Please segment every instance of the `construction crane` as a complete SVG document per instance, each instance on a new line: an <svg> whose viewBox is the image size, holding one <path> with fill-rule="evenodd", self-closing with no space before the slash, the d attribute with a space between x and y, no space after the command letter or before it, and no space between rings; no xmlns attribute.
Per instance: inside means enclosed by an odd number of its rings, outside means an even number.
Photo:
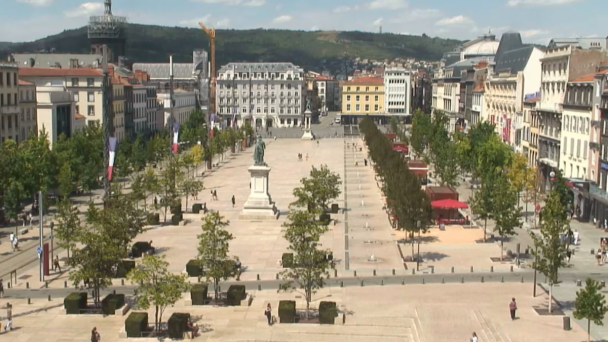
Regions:
<svg viewBox="0 0 608 342"><path fill-rule="evenodd" d="M216 30L213 28L209 29L201 22L197 23L205 33L209 36L210 42L210 60L211 64L210 73L210 83L209 106L209 114L216 114L216 100L215 96L216 92L216 75L215 46Z"/></svg>

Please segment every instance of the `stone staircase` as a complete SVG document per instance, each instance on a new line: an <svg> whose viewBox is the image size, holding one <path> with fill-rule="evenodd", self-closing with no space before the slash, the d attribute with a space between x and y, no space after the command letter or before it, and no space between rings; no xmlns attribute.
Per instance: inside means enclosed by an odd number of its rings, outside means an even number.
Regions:
<svg viewBox="0 0 608 342"><path fill-rule="evenodd" d="M480 341L487 342L512 342L506 333L501 331L502 330L489 320L485 318L480 309L475 309L472 314L475 321L479 323L480 328L477 332L477 336L479 337Z"/></svg>

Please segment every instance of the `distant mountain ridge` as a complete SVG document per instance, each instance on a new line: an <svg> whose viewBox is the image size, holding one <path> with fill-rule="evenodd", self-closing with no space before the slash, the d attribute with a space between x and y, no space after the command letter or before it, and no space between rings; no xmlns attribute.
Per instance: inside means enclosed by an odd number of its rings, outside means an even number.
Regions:
<svg viewBox="0 0 608 342"><path fill-rule="evenodd" d="M253 30L217 30L216 46L218 67L229 62L245 61L290 62L308 69L335 71L343 66L344 60L356 57L379 60L400 58L413 58L432 61L441 59L443 53L452 50L463 41L429 37L425 35L419 36L351 31L347 32L331 31L300 31L255 29ZM176 62L192 62L192 50L199 49L208 50L209 40L202 30L192 28L156 26L152 25L128 24L128 54L132 61L143 62L166 62L170 53ZM0 56L11 52L28 53L44 50L59 53L89 53L89 45L86 26L78 29L70 30L31 42L21 43L0 43Z"/></svg>

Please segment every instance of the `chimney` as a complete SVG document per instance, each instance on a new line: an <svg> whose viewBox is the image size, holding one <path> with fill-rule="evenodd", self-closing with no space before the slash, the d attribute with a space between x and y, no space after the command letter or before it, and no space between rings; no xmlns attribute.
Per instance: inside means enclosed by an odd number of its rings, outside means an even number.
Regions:
<svg viewBox="0 0 608 342"><path fill-rule="evenodd" d="M108 68L108 74L110 77L114 77L114 66L112 65L108 65L107 70Z"/></svg>

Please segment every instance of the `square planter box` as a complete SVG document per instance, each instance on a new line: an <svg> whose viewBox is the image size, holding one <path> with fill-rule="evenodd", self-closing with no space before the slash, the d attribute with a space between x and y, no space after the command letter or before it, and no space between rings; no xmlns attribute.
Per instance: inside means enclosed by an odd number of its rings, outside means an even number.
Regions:
<svg viewBox="0 0 608 342"><path fill-rule="evenodd" d="M142 332L146 331L148 324L148 313L144 312L132 312L125 321L125 329L127 337L140 338Z"/></svg>
<svg viewBox="0 0 608 342"><path fill-rule="evenodd" d="M204 305L207 298L208 292L208 285L206 284L195 284L192 288L190 292L191 296L192 305Z"/></svg>
<svg viewBox="0 0 608 342"><path fill-rule="evenodd" d="M295 323L296 313L296 302L294 301L280 301L279 304L278 310L279 318L279 322L282 323Z"/></svg>

